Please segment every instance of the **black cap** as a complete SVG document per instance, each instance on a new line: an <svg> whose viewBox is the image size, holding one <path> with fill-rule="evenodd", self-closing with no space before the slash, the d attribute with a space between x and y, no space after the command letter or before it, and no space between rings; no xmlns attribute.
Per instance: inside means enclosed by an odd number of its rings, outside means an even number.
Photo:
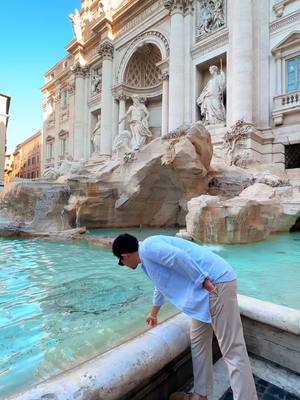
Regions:
<svg viewBox="0 0 300 400"><path fill-rule="evenodd" d="M119 258L119 265L123 265L121 258L122 253L133 253L137 251L138 249L138 242L137 238L127 233L126 233L119 235L113 242L112 247L112 251L115 256Z"/></svg>

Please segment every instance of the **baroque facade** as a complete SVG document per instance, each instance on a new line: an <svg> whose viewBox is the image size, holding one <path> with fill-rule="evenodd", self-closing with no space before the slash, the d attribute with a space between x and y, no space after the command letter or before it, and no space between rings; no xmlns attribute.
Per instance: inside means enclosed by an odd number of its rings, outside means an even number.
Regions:
<svg viewBox="0 0 300 400"><path fill-rule="evenodd" d="M111 157L116 138L124 136L124 132L151 132L145 140L162 136L182 125L189 124L201 119L207 126L215 144L221 143L229 129L239 121L247 123L249 157L265 164L275 164L282 169L300 168L300 0L82 0L82 8L70 16L74 29L74 39L67 46L68 55L45 74L46 83L43 87L43 167L58 167L64 158L73 158L74 160L103 160ZM141 129L138 131L136 120L144 118ZM137 107L132 111L133 97L138 98ZM134 111L143 109L144 117Z"/></svg>

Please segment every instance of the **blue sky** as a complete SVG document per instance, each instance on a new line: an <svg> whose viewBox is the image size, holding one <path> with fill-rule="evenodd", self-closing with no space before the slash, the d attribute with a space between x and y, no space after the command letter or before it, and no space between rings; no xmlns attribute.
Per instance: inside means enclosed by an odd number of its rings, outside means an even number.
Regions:
<svg viewBox="0 0 300 400"><path fill-rule="evenodd" d="M0 16L0 57L0 92L11 96L10 118L7 133L7 146L9 152L13 151L16 145L37 131L42 126L42 110L41 106L42 98L40 88L44 83L43 74L67 54L65 48L66 44L72 40L73 34L71 23L68 16L76 8L81 9L81 0L17 0L9 2L1 0Z"/></svg>

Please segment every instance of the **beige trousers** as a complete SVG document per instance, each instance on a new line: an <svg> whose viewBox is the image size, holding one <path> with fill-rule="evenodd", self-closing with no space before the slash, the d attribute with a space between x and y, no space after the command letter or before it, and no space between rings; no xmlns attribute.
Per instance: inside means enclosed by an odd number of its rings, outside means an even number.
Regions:
<svg viewBox="0 0 300 400"><path fill-rule="evenodd" d="M192 318L191 331L191 343L194 378L194 389L195 393L205 396L211 392L213 379L212 374L212 344L213 330L218 341L221 352L228 369L231 388L232 388L234 400L257 400L257 396L255 386L244 339L242 325L237 300L236 281L217 284L218 294L210 294L210 310L212 318L212 324L208 324Z"/></svg>

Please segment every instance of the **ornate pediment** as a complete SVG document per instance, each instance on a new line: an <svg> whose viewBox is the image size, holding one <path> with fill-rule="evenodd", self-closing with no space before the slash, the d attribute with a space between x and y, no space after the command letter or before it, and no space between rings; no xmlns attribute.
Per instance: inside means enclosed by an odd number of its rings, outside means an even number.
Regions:
<svg viewBox="0 0 300 400"><path fill-rule="evenodd" d="M46 143L52 143L56 140L55 139L53 136L49 135L46 137Z"/></svg>
<svg viewBox="0 0 300 400"><path fill-rule="evenodd" d="M281 53L284 51L295 48L299 48L300 46L300 31L298 30L290 33L278 44L272 49L272 54Z"/></svg>
<svg viewBox="0 0 300 400"><path fill-rule="evenodd" d="M69 132L65 130L61 129L58 135L60 138L63 138L68 136L69 134Z"/></svg>

